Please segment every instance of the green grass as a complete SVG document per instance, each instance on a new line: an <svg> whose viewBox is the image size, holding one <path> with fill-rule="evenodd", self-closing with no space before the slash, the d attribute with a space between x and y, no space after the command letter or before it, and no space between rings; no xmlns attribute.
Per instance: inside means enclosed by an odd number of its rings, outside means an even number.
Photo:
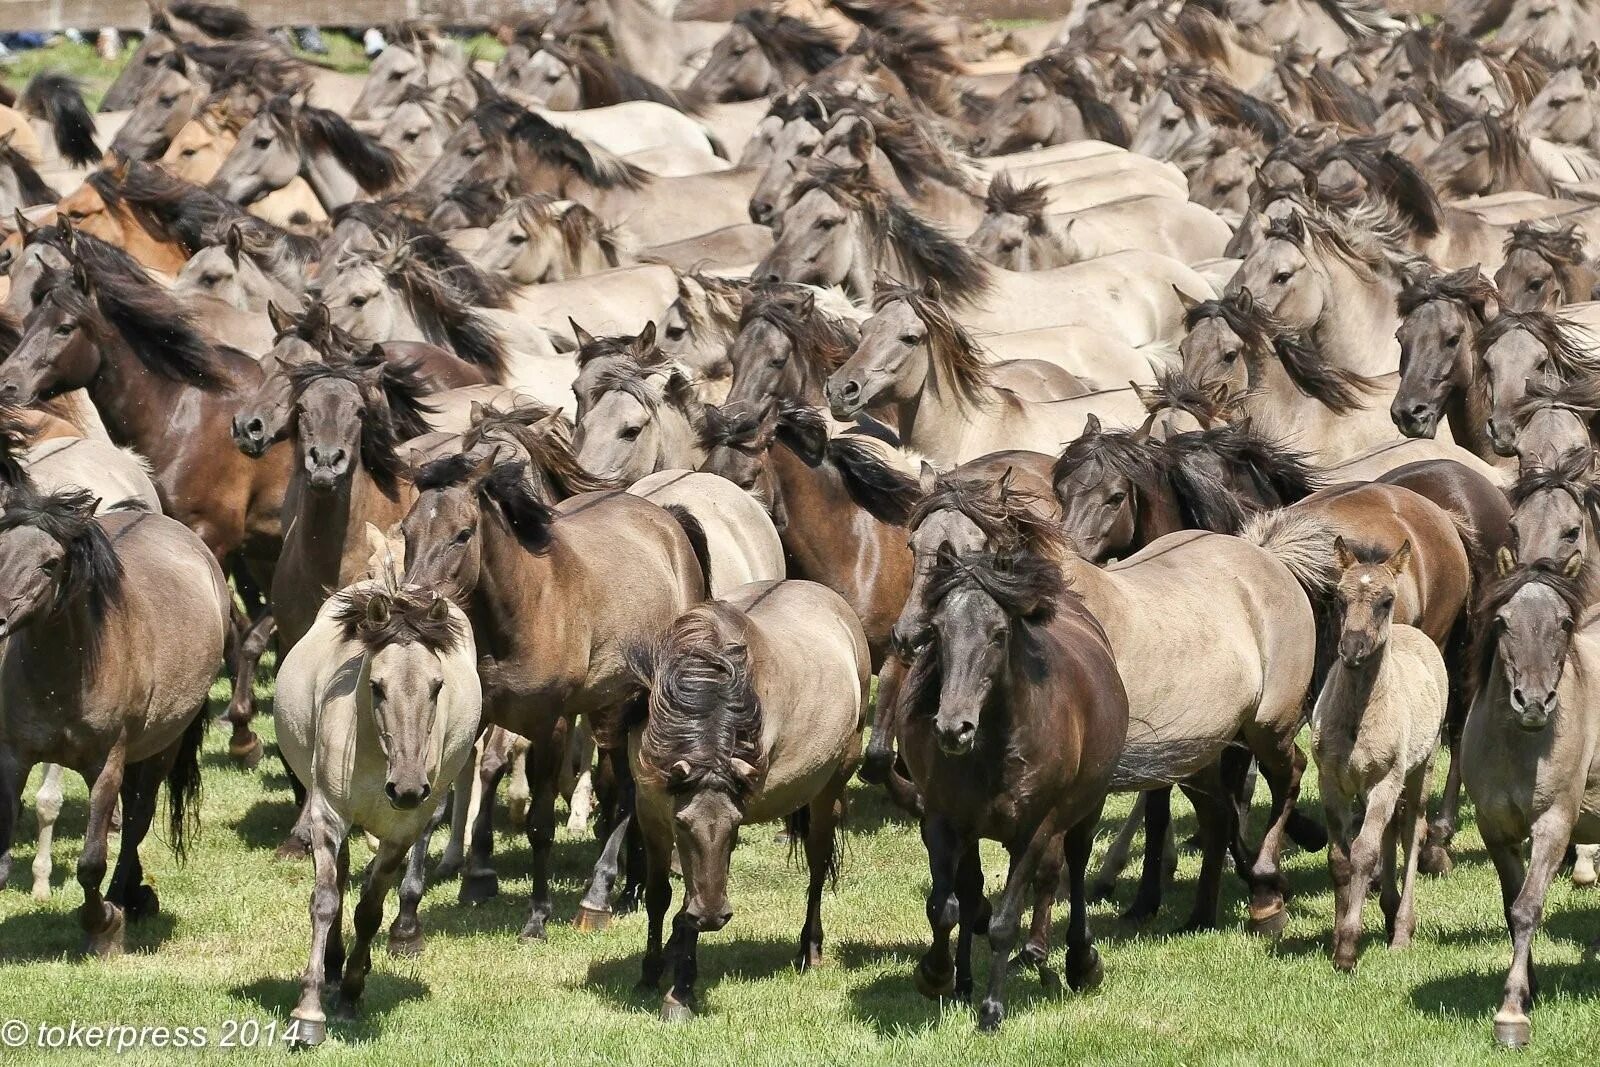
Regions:
<svg viewBox="0 0 1600 1067"><path fill-rule="evenodd" d="M86 101L91 109L95 108L134 48L131 44L125 47L121 59L108 63L99 56L91 39L81 44L60 38L57 42L45 48L16 52L0 69L0 75L8 86L19 91L33 76L43 71L60 70L80 79L84 85Z"/></svg>
<svg viewBox="0 0 1600 1067"><path fill-rule="evenodd" d="M1246 935L1240 886L1228 879L1220 934L1177 936L1198 861L1186 855L1162 918L1145 930L1120 923L1112 905L1095 905L1091 920L1108 968L1105 985L1092 995L1046 998L1033 975L1014 974L1009 987L1011 1015L999 1037L979 1036L966 1006L925 1002L913 991L909 972L927 941L925 857L918 836L873 790L857 787L839 891L824 900L828 966L802 977L788 967L803 907L803 878L767 829L749 829L733 860L731 925L701 940L703 1017L679 1027L657 1022L658 998L634 994L644 917L621 917L603 934L580 934L563 921L544 945L519 945L529 873L526 841L505 833L497 840L502 896L479 909L457 905L455 882L433 887L422 908L429 944L417 961L392 960L379 951L360 1022L334 1026L316 1062L338 1064L510 1062L540 1064L996 1064L1089 1062L1103 1064L1483 1063L1494 1055L1489 1029L1508 956L1494 881L1474 831L1462 832L1456 873L1419 886L1419 941L1410 952L1391 953L1370 936L1355 977L1334 973L1325 954L1332 900L1322 855L1292 855L1292 926L1276 944ZM79 960L73 869L85 816L85 790L73 779L57 845L56 892L44 906L27 896L33 837L32 797L21 821L13 887L0 893L0 1019L210 1027L214 1040L225 1020L285 1021L307 953L309 866L270 858L293 818L286 782L270 758L256 774L229 765L223 732L213 731L204 751L204 829L187 865L177 866L158 842L146 844L146 866L162 897L162 914L130 932L130 954L110 962ZM1600 930L1600 894L1575 891L1564 878L1552 890L1537 950L1544 996L1534 1016L1535 1049L1517 1062L1569 1063L1594 1054L1600 964L1582 962L1582 945ZM562 832L555 848L557 916L570 920L596 846ZM104 1054L60 1052L13 1061L100 1065ZM998 889L999 853L986 849L989 890ZM282 1053L235 1053L229 1063L254 1063ZM158 1053L120 1056L125 1063L159 1062ZM355 841L354 864L366 862L366 845ZM1372 901L1368 929L1380 924Z"/></svg>

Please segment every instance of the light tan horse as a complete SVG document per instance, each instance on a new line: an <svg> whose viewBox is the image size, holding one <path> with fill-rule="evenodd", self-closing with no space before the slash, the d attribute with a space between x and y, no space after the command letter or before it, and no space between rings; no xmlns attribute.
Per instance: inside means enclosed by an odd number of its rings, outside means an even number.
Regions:
<svg viewBox="0 0 1600 1067"><path fill-rule="evenodd" d="M1382 904L1391 948L1408 947L1415 929L1414 888L1427 821L1426 796L1431 759L1444 723L1449 687L1444 660L1435 642L1419 628L1393 622L1397 582L1412 556L1408 540L1393 554L1348 547L1343 538L1335 538L1335 558L1340 572L1335 589L1340 629L1338 657L1326 677L1312 715L1312 746L1329 833L1329 866L1336 893L1332 964L1343 971L1355 970L1364 903L1381 864ZM1403 872L1397 883L1396 841L1402 849Z"/></svg>
<svg viewBox="0 0 1600 1067"><path fill-rule="evenodd" d="M782 580L786 576L785 553L774 523L761 503L728 480L716 475L680 469L655 472L633 483L627 490L664 508L680 520L694 541L696 529L704 543L704 564L709 595L717 599L731 594L733 589L755 582Z"/></svg>
<svg viewBox="0 0 1600 1067"><path fill-rule="evenodd" d="M332 596L322 607L306 638L286 655L279 670L275 715L285 761L306 786L314 865L311 951L293 1018L299 1024L297 1042L318 1045L326 1034L326 1017L321 1000L324 983L338 977L340 1012L355 1013L371 963L371 941L382 919L384 900L410 850L413 863L401 888L400 910L389 935L392 954L413 955L422 950L422 931L415 912L422 893L421 863L427 852L427 831L439 805L428 800L436 791L441 799L470 755L479 730L482 703L474 638L463 612L440 594L398 587L392 573L384 580L364 580ZM349 860L349 832L357 825L380 842L355 913L355 941L346 959L340 929Z"/></svg>
<svg viewBox="0 0 1600 1067"><path fill-rule="evenodd" d="M804 845L809 873L806 911L796 964L802 971L822 963L821 894L825 880L837 877L839 860L835 835L843 814L845 789L860 757L872 661L860 621L838 593L814 582L788 581L744 585L679 617L658 648L636 659L651 687L648 720L629 740L648 866L645 900L649 923L641 985L655 988L670 962L674 973L660 1013L665 1021L689 1018L696 1010L696 955L699 934L722 929L733 915L727 892L731 852L740 827L786 818L792 835ZM685 899L663 953L662 930L671 895L670 871L674 846L683 863Z"/></svg>

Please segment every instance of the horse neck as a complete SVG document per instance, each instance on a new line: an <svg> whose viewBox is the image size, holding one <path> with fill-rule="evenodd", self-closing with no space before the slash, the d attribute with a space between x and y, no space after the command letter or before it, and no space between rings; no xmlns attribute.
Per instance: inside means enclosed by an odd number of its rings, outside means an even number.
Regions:
<svg viewBox="0 0 1600 1067"><path fill-rule="evenodd" d="M1243 398L1242 411L1259 426L1279 427L1294 436L1297 447L1319 453L1338 431L1340 417L1318 400L1300 391L1276 356L1269 352L1258 358L1256 382Z"/></svg>
<svg viewBox="0 0 1600 1067"><path fill-rule="evenodd" d="M324 149L302 149L301 160L301 172L324 208L330 215L337 209L363 197L363 191L357 181L332 153Z"/></svg>
<svg viewBox="0 0 1600 1067"><path fill-rule="evenodd" d="M1137 486L1134 535L1129 547L1129 554L1143 548L1160 537L1186 528L1177 499L1164 477L1154 486L1143 485Z"/></svg>
<svg viewBox="0 0 1600 1067"><path fill-rule="evenodd" d="M1374 280L1363 277L1338 257L1329 257L1323 267L1330 289L1330 296L1324 303L1322 315L1309 331L1320 355L1332 365L1373 377L1391 373L1399 367L1398 344L1395 335L1398 325L1394 308L1399 286L1398 281L1383 267Z"/></svg>
<svg viewBox="0 0 1600 1067"><path fill-rule="evenodd" d="M100 360L98 369L86 388L113 442L122 447L131 447L160 467L163 461L186 437L171 432L173 418L206 404L207 394L193 386L148 373L130 347L119 336L98 347Z"/></svg>
<svg viewBox="0 0 1600 1067"><path fill-rule="evenodd" d="M394 324L390 330L391 336L373 341L406 341L432 344L454 350L443 324L436 313L420 307L400 286L391 285L389 291L394 311Z"/></svg>
<svg viewBox="0 0 1600 1067"><path fill-rule="evenodd" d="M175 277L188 259L182 248L174 243L159 238L152 234L131 214L124 211L120 214L123 250L144 267Z"/></svg>
<svg viewBox="0 0 1600 1067"><path fill-rule="evenodd" d="M6 672L35 693L46 695L49 710L62 709L74 696L80 702L87 697L101 672L89 670L81 650L86 649L94 624L81 597L59 610L44 615L10 638L3 649L4 659L16 665L16 673ZM109 616L101 622L101 654L111 654L113 643L111 629L115 623Z"/></svg>
<svg viewBox="0 0 1600 1067"><path fill-rule="evenodd" d="M955 390L954 383L947 380L930 348L926 353L927 367L921 388L914 394L892 403L897 429L907 449L925 454L934 463L959 462L959 443L975 413L962 403ZM993 391L983 386L981 393L992 395Z"/></svg>
<svg viewBox="0 0 1600 1067"><path fill-rule="evenodd" d="M680 35L678 28L670 18L664 16L645 0L610 0L612 8L611 35L619 58L627 68L664 86L669 86L675 78L681 59Z"/></svg>
<svg viewBox="0 0 1600 1067"><path fill-rule="evenodd" d="M1291 39L1299 48L1330 58L1348 51L1350 42L1343 29L1313 0L1298 0L1297 9L1300 14L1300 23Z"/></svg>
<svg viewBox="0 0 1600 1067"><path fill-rule="evenodd" d="M368 523L384 531L404 518L416 493L408 482L399 486L393 499L385 495L360 460L358 451L347 476L333 492L319 492L312 489L303 462L297 462L292 476L293 484L285 499L297 502L282 548L283 559L297 558L303 571L316 588L343 588L361 576L371 552L365 535Z"/></svg>
<svg viewBox="0 0 1600 1067"><path fill-rule="evenodd" d="M1336 738L1345 745L1353 745L1370 719L1374 725L1383 712L1383 690L1390 647L1387 642L1357 667L1350 666L1341 658L1335 657L1314 708L1315 728L1321 737Z"/></svg>
<svg viewBox="0 0 1600 1067"><path fill-rule="evenodd" d="M656 416L662 427L660 446L653 472L671 469L697 470L704 464L708 453L694 425L700 410L681 409L665 404ZM698 404L691 399L690 404Z"/></svg>
<svg viewBox="0 0 1600 1067"><path fill-rule="evenodd" d="M481 533L482 542L479 580L469 599L468 608L479 651L495 659L500 666L514 671L519 691L543 689L559 676L560 660L547 646L549 635L587 631L586 622L572 628L566 623L582 609L570 596L563 596L563 579L569 568L558 566L560 530L552 531L553 545L542 554L529 553L501 522L484 522Z"/></svg>

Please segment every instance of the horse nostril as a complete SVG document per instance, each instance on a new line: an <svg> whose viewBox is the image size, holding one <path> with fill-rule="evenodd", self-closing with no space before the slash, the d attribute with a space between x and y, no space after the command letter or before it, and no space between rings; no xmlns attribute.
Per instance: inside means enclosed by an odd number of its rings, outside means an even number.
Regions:
<svg viewBox="0 0 1600 1067"><path fill-rule="evenodd" d="M245 432L252 437L260 437L264 435L264 421L259 418L254 418L245 423Z"/></svg>
<svg viewBox="0 0 1600 1067"><path fill-rule="evenodd" d="M778 284L782 280L779 274L774 270L769 270L761 275L757 280L760 284Z"/></svg>
<svg viewBox="0 0 1600 1067"><path fill-rule="evenodd" d="M1513 699L1519 704L1525 704L1526 702L1523 692L1520 688L1513 688Z"/></svg>
<svg viewBox="0 0 1600 1067"><path fill-rule="evenodd" d="M772 205L765 201L752 200L749 205L749 215L753 223L764 224L770 219L773 211Z"/></svg>

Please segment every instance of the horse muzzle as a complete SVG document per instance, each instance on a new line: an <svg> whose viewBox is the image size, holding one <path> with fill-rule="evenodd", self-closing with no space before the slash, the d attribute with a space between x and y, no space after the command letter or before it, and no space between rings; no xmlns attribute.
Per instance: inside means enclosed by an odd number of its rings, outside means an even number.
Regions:
<svg viewBox="0 0 1600 1067"><path fill-rule="evenodd" d="M400 785L392 780L385 783L385 794L393 808L405 811L414 810L427 800L431 792L431 788L425 779L413 785Z"/></svg>
<svg viewBox="0 0 1600 1067"><path fill-rule="evenodd" d="M864 391L860 382L848 379L836 385L831 379L824 385L824 393L831 412L836 419L847 420L854 418L866 406L863 399Z"/></svg>
<svg viewBox="0 0 1600 1067"><path fill-rule="evenodd" d="M1521 689L1514 689L1511 698L1512 709L1516 723L1520 729L1531 733L1540 732L1546 728L1557 703L1556 693L1552 692L1536 699L1525 695Z"/></svg>
<svg viewBox="0 0 1600 1067"><path fill-rule="evenodd" d="M1426 404L1415 404L1404 407L1398 399L1391 407L1391 418L1396 427L1408 438L1419 439L1433 439L1436 434L1439 417L1438 411Z"/></svg>
<svg viewBox="0 0 1600 1067"><path fill-rule="evenodd" d="M975 746L977 727L976 723L971 721L962 721L951 725L940 724L937 729L937 740L940 750L945 754L951 756L963 756L969 754Z"/></svg>
<svg viewBox="0 0 1600 1067"><path fill-rule="evenodd" d="M252 458L258 458L266 452L268 445L265 432L265 423L259 418L244 420L236 416L231 425L231 434L237 448L244 454Z"/></svg>

